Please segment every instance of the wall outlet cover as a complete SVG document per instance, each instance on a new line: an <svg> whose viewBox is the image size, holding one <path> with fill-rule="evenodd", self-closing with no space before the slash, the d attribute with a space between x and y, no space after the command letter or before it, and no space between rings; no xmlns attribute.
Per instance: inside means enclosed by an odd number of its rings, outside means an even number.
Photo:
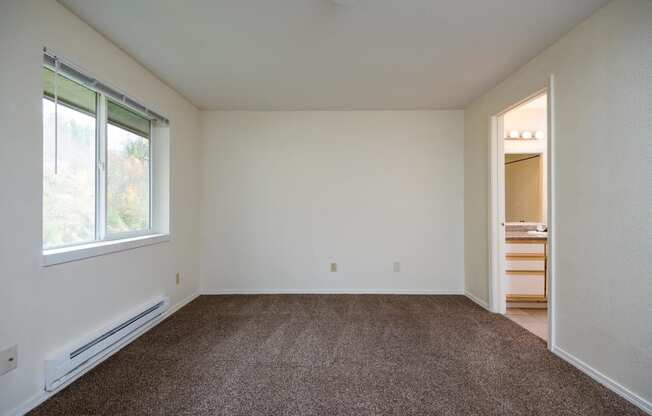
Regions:
<svg viewBox="0 0 652 416"><path fill-rule="evenodd" d="M3 375L17 368L18 361L17 350L17 344L7 348L0 351L0 375Z"/></svg>

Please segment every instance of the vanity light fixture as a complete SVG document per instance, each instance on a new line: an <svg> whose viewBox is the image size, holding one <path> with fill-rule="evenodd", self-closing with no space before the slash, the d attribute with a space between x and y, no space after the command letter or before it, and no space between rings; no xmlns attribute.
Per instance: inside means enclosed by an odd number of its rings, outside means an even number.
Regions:
<svg viewBox="0 0 652 416"><path fill-rule="evenodd" d="M521 138L526 139L532 139L533 137L533 133L530 131L523 131L521 134Z"/></svg>
<svg viewBox="0 0 652 416"><path fill-rule="evenodd" d="M535 133L535 138L538 139L544 139L545 137L545 135L543 131L541 130L537 130Z"/></svg>
<svg viewBox="0 0 652 416"><path fill-rule="evenodd" d="M518 139L520 136L520 132L517 130L511 130L509 133L509 138L512 139Z"/></svg>

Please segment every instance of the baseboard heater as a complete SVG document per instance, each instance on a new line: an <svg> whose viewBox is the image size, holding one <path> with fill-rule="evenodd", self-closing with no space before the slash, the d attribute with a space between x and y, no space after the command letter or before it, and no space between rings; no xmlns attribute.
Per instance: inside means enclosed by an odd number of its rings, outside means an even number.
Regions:
<svg viewBox="0 0 652 416"><path fill-rule="evenodd" d="M137 309L90 335L82 341L63 349L46 362L45 391L53 391L74 377L83 372L108 355L118 349L128 341L130 336L140 328L163 314L169 308L169 298L161 296L143 305Z"/></svg>

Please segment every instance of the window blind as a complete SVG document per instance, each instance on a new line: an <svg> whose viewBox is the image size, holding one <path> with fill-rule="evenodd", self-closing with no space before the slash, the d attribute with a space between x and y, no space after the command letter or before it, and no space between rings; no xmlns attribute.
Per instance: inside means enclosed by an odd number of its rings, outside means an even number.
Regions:
<svg viewBox="0 0 652 416"><path fill-rule="evenodd" d="M107 114L108 122L143 137L149 138L150 134L150 120L116 103L111 100L107 100Z"/></svg>
<svg viewBox="0 0 652 416"><path fill-rule="evenodd" d="M63 104L86 113L96 115L96 105L97 101L95 92L61 75L56 75L57 79L55 81L55 72L45 67L43 81L44 91L44 95L54 100L56 95L59 102Z"/></svg>
<svg viewBox="0 0 652 416"><path fill-rule="evenodd" d="M102 93L115 104L119 102L119 106L144 119L152 121L160 125L169 125L169 120L155 111L102 82L82 70L73 64L58 56L51 50L44 48L44 53L43 57L45 66L52 70L52 89L50 93L54 96L54 70L58 62L58 71L62 76L59 81L63 80L79 84L94 91ZM76 93L71 92L69 96L69 102L63 100L66 104L73 105L86 105L87 103L83 97L78 97ZM132 128L132 124L141 126L139 129L133 129L141 133L143 123L133 121L120 126ZM124 115L120 116L116 115L116 123L133 118ZM58 96L63 97L61 89L63 85L58 85ZM121 113L117 109L116 114ZM78 107L81 109L87 107Z"/></svg>

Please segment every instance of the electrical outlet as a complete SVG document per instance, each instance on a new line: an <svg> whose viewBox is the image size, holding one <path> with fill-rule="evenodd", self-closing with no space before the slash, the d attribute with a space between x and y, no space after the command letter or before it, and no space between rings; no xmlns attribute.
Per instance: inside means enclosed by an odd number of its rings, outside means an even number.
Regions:
<svg viewBox="0 0 652 416"><path fill-rule="evenodd" d="M331 263L330 266L330 271L333 272L337 272L337 263Z"/></svg>
<svg viewBox="0 0 652 416"><path fill-rule="evenodd" d="M176 274L176 284L179 285L180 283L180 274L178 271Z"/></svg>
<svg viewBox="0 0 652 416"><path fill-rule="evenodd" d="M1 351L0 352L0 375L3 375L17 368L18 361L17 350L17 345L14 345Z"/></svg>
<svg viewBox="0 0 652 416"><path fill-rule="evenodd" d="M395 263L394 261L393 268L393 272L400 272L400 262L396 261Z"/></svg>

